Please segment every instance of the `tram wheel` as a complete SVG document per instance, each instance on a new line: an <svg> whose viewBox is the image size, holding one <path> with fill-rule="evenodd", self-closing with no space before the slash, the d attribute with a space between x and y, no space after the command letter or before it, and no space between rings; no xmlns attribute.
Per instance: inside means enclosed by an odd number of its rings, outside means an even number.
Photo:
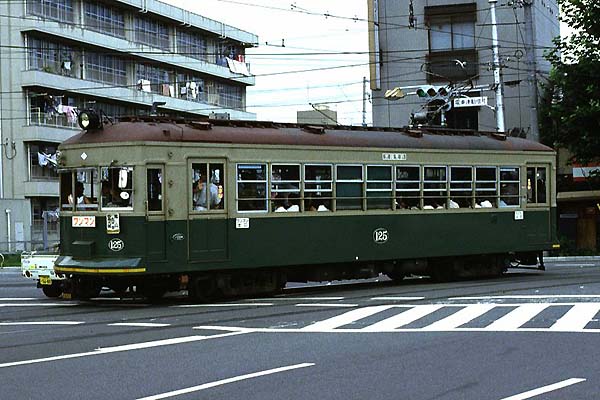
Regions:
<svg viewBox="0 0 600 400"><path fill-rule="evenodd" d="M42 290L45 295L50 298L58 298L63 293L62 286L59 282L52 282L52 284L50 285L46 285L42 287Z"/></svg>

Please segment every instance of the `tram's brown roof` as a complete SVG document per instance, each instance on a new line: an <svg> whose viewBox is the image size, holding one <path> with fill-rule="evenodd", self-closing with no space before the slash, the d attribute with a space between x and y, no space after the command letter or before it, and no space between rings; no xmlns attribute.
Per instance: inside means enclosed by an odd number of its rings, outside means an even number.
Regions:
<svg viewBox="0 0 600 400"><path fill-rule="evenodd" d="M194 142L269 145L276 145L329 147L334 146L353 147L371 147L397 149L437 149L519 151L552 151L552 149L539 143L520 138L506 136L490 132L479 132L468 130L455 130L435 128L371 128L340 126L317 126L249 121L219 121L193 122L180 120L174 121L147 118L143 120L132 120L111 124L105 124L103 129L83 132L65 141L63 145L129 142Z"/></svg>

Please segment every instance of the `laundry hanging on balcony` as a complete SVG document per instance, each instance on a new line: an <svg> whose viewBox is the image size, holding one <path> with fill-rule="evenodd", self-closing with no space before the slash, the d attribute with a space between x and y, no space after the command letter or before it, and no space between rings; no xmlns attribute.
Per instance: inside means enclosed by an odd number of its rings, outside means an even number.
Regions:
<svg viewBox="0 0 600 400"><path fill-rule="evenodd" d="M241 74L245 76L251 76L251 75L245 62L241 62L231 58L228 57L226 58L228 66L231 72Z"/></svg>

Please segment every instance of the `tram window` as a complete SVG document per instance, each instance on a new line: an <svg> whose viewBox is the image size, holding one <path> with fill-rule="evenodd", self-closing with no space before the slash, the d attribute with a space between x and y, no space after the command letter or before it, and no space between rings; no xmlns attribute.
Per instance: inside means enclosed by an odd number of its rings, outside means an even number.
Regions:
<svg viewBox="0 0 600 400"><path fill-rule="evenodd" d="M443 166L425 166L423 175L424 175L423 187L424 197L424 204L423 209L442 209L446 208L447 198L447 167Z"/></svg>
<svg viewBox="0 0 600 400"><path fill-rule="evenodd" d="M497 198L497 186L496 167L476 167L475 180L476 201L475 208L491 208L497 206L496 200Z"/></svg>
<svg viewBox="0 0 600 400"><path fill-rule="evenodd" d="M71 170L59 172L60 196L61 210L70 211L73 209L73 204L69 201L70 197L73 192L73 171Z"/></svg>
<svg viewBox="0 0 600 400"><path fill-rule="evenodd" d="M75 179L74 186L75 189L74 196L71 192L67 197L67 201L70 205L75 204L75 210L93 210L98 208L97 179L97 170L95 169L85 168L87 169L76 169L74 172Z"/></svg>
<svg viewBox="0 0 600 400"><path fill-rule="evenodd" d="M362 165L337 165L336 186L336 210L362 210L363 190L363 169Z"/></svg>
<svg viewBox="0 0 600 400"><path fill-rule="evenodd" d="M237 203L238 211L267 211L267 169L266 164L237 164Z"/></svg>
<svg viewBox="0 0 600 400"><path fill-rule="evenodd" d="M224 167L223 163L192 163L192 206L194 211L198 211L219 210L224 208Z"/></svg>
<svg viewBox="0 0 600 400"><path fill-rule="evenodd" d="M162 200L163 196L162 189L162 179L163 174L162 169L158 168L147 168L147 193L148 211L162 211Z"/></svg>
<svg viewBox="0 0 600 400"><path fill-rule="evenodd" d="M547 178L546 167L527 167L527 191L528 197L527 202L530 203L538 203L538 204L547 202L547 189L546 180Z"/></svg>
<svg viewBox="0 0 600 400"><path fill-rule="evenodd" d="M300 165L275 164L271 164L271 210L275 212L300 212Z"/></svg>
<svg viewBox="0 0 600 400"><path fill-rule="evenodd" d="M454 167L450 167L450 193L449 208L473 208L473 171L472 167L466 167L460 166Z"/></svg>
<svg viewBox="0 0 600 400"><path fill-rule="evenodd" d="M369 165L367 168L367 181L366 185L367 205L367 209L392 209L392 166L377 166Z"/></svg>
<svg viewBox="0 0 600 400"><path fill-rule="evenodd" d="M396 203L397 209L420 209L420 193L421 187L420 170L420 166L396 166Z"/></svg>
<svg viewBox="0 0 600 400"><path fill-rule="evenodd" d="M103 209L120 208L132 209L133 205L133 167L101 167L101 205Z"/></svg>
<svg viewBox="0 0 600 400"><path fill-rule="evenodd" d="M514 207L519 206L519 190L520 184L519 167L500 167L500 194L499 207Z"/></svg>
<svg viewBox="0 0 600 400"><path fill-rule="evenodd" d="M332 165L304 165L304 211L332 211Z"/></svg>

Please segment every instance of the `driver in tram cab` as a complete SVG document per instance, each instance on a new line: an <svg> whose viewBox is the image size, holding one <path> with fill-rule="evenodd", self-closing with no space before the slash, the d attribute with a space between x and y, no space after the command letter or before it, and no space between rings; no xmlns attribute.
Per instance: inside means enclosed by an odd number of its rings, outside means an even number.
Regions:
<svg viewBox="0 0 600 400"><path fill-rule="evenodd" d="M84 186L83 182L77 181L75 185L76 204L78 208L80 204L92 204L92 202L88 197L84 195ZM69 194L68 199L69 204L74 204L74 199L72 194Z"/></svg>

